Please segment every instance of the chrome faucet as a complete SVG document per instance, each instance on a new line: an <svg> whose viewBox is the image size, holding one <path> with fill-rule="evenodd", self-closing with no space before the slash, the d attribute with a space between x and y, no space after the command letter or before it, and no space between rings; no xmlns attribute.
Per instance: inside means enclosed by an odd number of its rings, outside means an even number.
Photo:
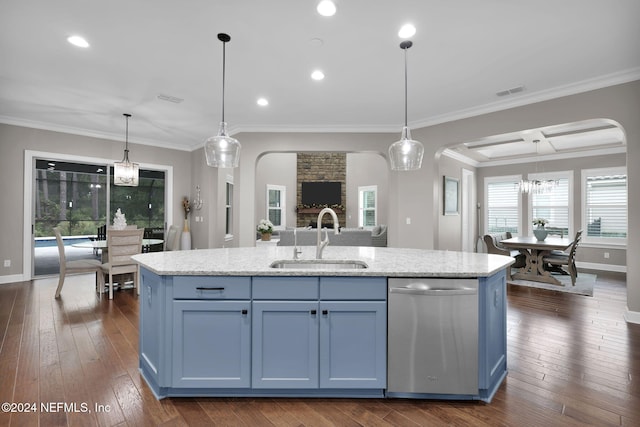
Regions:
<svg viewBox="0 0 640 427"><path fill-rule="evenodd" d="M325 227L325 238L326 239L322 240L322 228L321 230L322 218L326 212L327 213L331 214L334 224L334 233L335 235L339 234L339 223L338 218L336 213L333 209L329 208L323 208L318 215L317 224L317 240L316 255L316 259L322 259L322 254L323 250L329 243L328 233Z"/></svg>
<svg viewBox="0 0 640 427"><path fill-rule="evenodd" d="M301 248L300 250L297 246L297 229L294 228L293 232L294 236L293 258L295 260L296 260L300 257L297 256L302 253Z"/></svg>

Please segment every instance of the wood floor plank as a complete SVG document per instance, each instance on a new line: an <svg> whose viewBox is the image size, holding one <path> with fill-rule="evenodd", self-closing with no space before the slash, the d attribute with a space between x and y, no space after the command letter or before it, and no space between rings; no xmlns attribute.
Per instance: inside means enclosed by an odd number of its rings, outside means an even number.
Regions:
<svg viewBox="0 0 640 427"><path fill-rule="evenodd" d="M157 425L164 426L218 425L227 426L440 426L459 425L490 426L523 426L640 425L640 325L628 324L621 318L626 306L625 276L599 273L593 298L509 285L507 289L508 376L491 403L385 399L168 398L158 401L140 375L138 368L138 298L132 290L116 291L113 301L95 294L91 275L69 276L59 300L53 298L57 281L56 277L0 286L0 399L11 402L58 400L67 404L87 402L111 407L109 412L0 413L0 426L42 425L105 426Z"/></svg>

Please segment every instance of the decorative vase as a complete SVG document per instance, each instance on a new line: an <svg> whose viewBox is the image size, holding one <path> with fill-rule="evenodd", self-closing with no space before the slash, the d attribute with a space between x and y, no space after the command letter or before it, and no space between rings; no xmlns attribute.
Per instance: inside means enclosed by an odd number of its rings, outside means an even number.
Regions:
<svg viewBox="0 0 640 427"><path fill-rule="evenodd" d="M261 240L264 241L270 241L271 239L271 233L262 233L261 236Z"/></svg>
<svg viewBox="0 0 640 427"><path fill-rule="evenodd" d="M188 219L184 219L184 225L183 230L181 236L181 249L184 250L190 250L191 248L191 235L190 233Z"/></svg>
<svg viewBox="0 0 640 427"><path fill-rule="evenodd" d="M546 238L548 234L548 231L543 227L539 227L535 229L534 228L533 232L535 236L538 241L544 241Z"/></svg>

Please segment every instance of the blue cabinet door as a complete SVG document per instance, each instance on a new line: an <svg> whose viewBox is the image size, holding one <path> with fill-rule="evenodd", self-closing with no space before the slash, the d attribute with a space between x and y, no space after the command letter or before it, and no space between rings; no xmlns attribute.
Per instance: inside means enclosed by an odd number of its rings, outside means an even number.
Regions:
<svg viewBox="0 0 640 427"><path fill-rule="evenodd" d="M506 373L507 336L506 317L506 275L504 270L487 278L480 278L479 309L479 389L484 390L493 390Z"/></svg>
<svg viewBox="0 0 640 427"><path fill-rule="evenodd" d="M201 388L205 387L236 388L250 387L251 331L251 322L250 301L205 301L175 300L173 304L173 368L172 383L173 387L188 387Z"/></svg>
<svg viewBox="0 0 640 427"><path fill-rule="evenodd" d="M164 299L165 288L163 278L143 268L142 267L141 272L139 329L139 359L140 367L144 372L156 385L165 386L163 379L160 378L160 373L166 371L162 365L164 361L162 354L165 338L163 324L165 309L165 297Z"/></svg>
<svg viewBox="0 0 640 427"><path fill-rule="evenodd" d="M386 388L386 348L387 326L386 305L385 301L358 302L344 301L327 302L323 301L320 305L320 388Z"/></svg>
<svg viewBox="0 0 640 427"><path fill-rule="evenodd" d="M318 301L254 301L252 305L253 313L252 360L252 387L257 389L271 388L275 389L290 388L318 388Z"/></svg>

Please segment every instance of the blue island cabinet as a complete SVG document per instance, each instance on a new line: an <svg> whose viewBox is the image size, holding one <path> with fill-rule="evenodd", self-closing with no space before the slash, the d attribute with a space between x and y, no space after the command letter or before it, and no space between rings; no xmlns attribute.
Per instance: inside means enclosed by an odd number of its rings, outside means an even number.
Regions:
<svg viewBox="0 0 640 427"><path fill-rule="evenodd" d="M141 268L142 281L140 303L140 370L156 397L179 396L321 396L344 397L383 397L386 384L386 277L265 277L203 276L160 276Z"/></svg>
<svg viewBox="0 0 640 427"><path fill-rule="evenodd" d="M255 277L253 281L253 332L252 387L256 389L311 389L332 390L331 395L369 395L368 390L381 395L386 383L386 278L324 277Z"/></svg>

